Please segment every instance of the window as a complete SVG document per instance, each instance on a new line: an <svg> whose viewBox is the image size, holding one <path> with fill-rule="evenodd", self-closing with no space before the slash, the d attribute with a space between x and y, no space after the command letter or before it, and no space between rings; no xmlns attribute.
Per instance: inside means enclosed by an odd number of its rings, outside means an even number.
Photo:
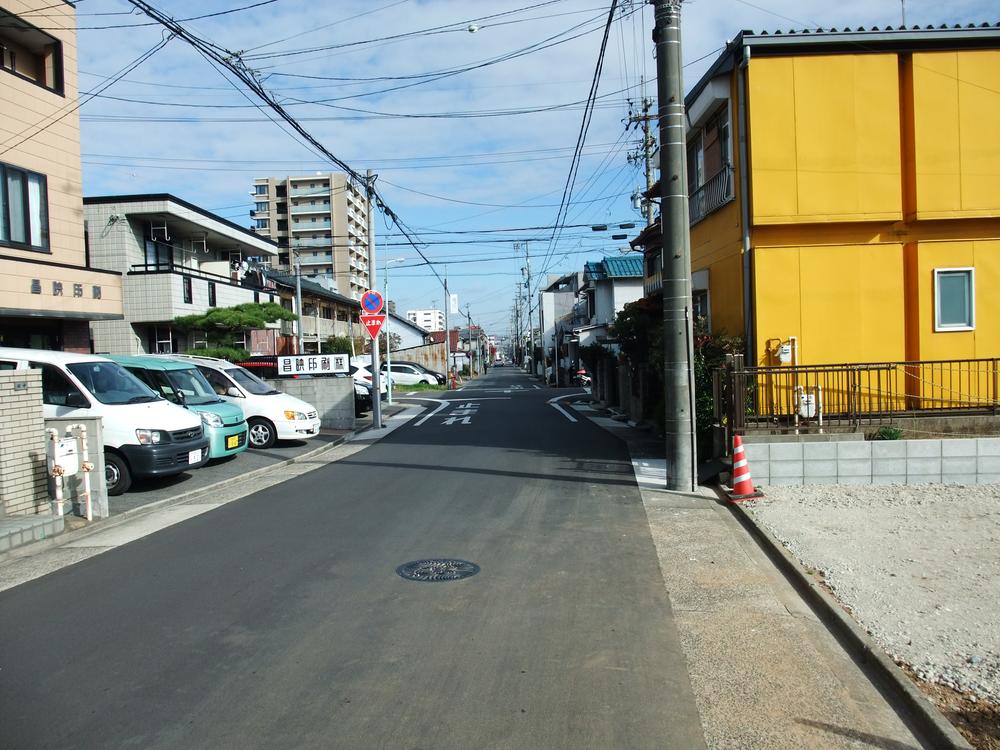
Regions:
<svg viewBox="0 0 1000 750"><path fill-rule="evenodd" d="M260 301L260 294L258 291L254 291L254 303L259 305Z"/></svg>
<svg viewBox="0 0 1000 750"><path fill-rule="evenodd" d="M974 268L947 268L934 270L935 305L935 331L967 331L975 329L975 301Z"/></svg>
<svg viewBox="0 0 1000 750"><path fill-rule="evenodd" d="M267 195L267 184L257 184L254 186L255 190L255 195L261 196L262 195Z"/></svg>
<svg viewBox="0 0 1000 750"><path fill-rule="evenodd" d="M259 229L269 229L269 219L258 219L260 218L254 220L254 228Z"/></svg>
<svg viewBox="0 0 1000 750"><path fill-rule="evenodd" d="M192 281L191 277L186 276L182 277L183 299L184 304L192 304L193 300Z"/></svg>
<svg viewBox="0 0 1000 750"><path fill-rule="evenodd" d="M209 383L216 394L222 396L228 395L228 388L233 387L233 383L223 374L213 369L201 366L197 366L199 370Z"/></svg>
<svg viewBox="0 0 1000 750"><path fill-rule="evenodd" d="M96 398L103 403L115 405L145 403L159 400L157 394L116 362L89 361L68 364L67 368L88 390Z"/></svg>
<svg viewBox="0 0 1000 750"><path fill-rule="evenodd" d="M50 405L86 408L90 406L89 402L72 382L56 367L52 365L36 363L31 363L31 368L40 368L42 372L43 403Z"/></svg>
<svg viewBox="0 0 1000 750"><path fill-rule="evenodd" d="M255 212L267 212L269 209L269 204L266 202L255 202Z"/></svg>
<svg viewBox="0 0 1000 750"><path fill-rule="evenodd" d="M49 250L49 239L47 185L45 176L0 163L0 243L8 245L40 250Z"/></svg>
<svg viewBox="0 0 1000 750"><path fill-rule="evenodd" d="M709 295L708 290L702 289L695 289L692 293L692 304L695 321L704 321L706 325L710 326L710 318Z"/></svg>
<svg viewBox="0 0 1000 750"><path fill-rule="evenodd" d="M216 306L216 287L215 282L209 281L208 284L208 304L211 308Z"/></svg>
<svg viewBox="0 0 1000 750"><path fill-rule="evenodd" d="M62 46L60 41L8 12L0 9L0 69L61 95L63 94L63 71Z"/></svg>
<svg viewBox="0 0 1000 750"><path fill-rule="evenodd" d="M145 263L148 270L162 270L171 267L173 263L173 249L170 245L146 239L145 244Z"/></svg>

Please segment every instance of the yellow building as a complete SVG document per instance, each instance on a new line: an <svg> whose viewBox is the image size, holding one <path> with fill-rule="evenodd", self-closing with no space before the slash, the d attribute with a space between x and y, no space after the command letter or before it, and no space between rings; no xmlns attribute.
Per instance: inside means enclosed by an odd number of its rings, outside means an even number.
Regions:
<svg viewBox="0 0 1000 750"><path fill-rule="evenodd" d="M0 345L72 350L90 352L89 320L122 319L121 273L92 269L88 262L84 236L77 81L75 8L68 2L45 3L45 14L38 15L39 3L27 0L5 0L0 11L0 240Z"/></svg>
<svg viewBox="0 0 1000 750"><path fill-rule="evenodd" d="M967 28L739 34L687 96L693 289L696 309L714 331L746 335L749 365L799 365L1000 358L1000 181L1000 25Z"/></svg>

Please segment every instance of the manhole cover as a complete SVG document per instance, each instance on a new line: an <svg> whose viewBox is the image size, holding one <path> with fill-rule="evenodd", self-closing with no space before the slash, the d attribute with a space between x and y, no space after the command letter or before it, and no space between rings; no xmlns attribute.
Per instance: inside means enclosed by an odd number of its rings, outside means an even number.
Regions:
<svg viewBox="0 0 1000 750"><path fill-rule="evenodd" d="M457 559L425 559L406 563L397 567L396 573L404 579L423 582L450 581L470 577L480 572L480 567L474 563Z"/></svg>

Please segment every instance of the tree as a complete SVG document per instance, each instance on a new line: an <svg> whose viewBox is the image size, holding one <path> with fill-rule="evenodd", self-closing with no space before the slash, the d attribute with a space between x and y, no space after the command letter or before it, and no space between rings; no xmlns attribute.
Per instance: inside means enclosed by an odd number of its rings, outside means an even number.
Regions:
<svg viewBox="0 0 1000 750"><path fill-rule="evenodd" d="M295 321L297 316L276 303L247 303L225 308L214 308L202 314L179 316L175 318L174 323L177 328L185 332L196 331L204 332L210 350L227 359L242 358L249 356L248 352L237 344L237 339L244 339L247 331L265 328L267 324L280 320Z"/></svg>

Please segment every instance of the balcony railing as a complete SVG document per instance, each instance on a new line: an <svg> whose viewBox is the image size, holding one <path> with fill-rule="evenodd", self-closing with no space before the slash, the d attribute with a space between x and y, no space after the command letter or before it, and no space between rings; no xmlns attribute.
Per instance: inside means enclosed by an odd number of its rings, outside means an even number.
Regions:
<svg viewBox="0 0 1000 750"><path fill-rule="evenodd" d="M734 172L732 164L727 163L721 170L711 177L700 187L691 194L689 198L690 225L692 226L734 199Z"/></svg>
<svg viewBox="0 0 1000 750"><path fill-rule="evenodd" d="M313 231L329 229L331 228L331 222L329 220L325 221L291 223L289 227L291 231Z"/></svg>
<svg viewBox="0 0 1000 750"><path fill-rule="evenodd" d="M291 206L290 211L293 214L329 214L331 209L330 203L325 204L309 205L295 205Z"/></svg>
<svg viewBox="0 0 1000 750"><path fill-rule="evenodd" d="M292 239L290 242L290 247L294 249L323 248L330 248L333 244L333 238L306 238L304 239Z"/></svg>
<svg viewBox="0 0 1000 750"><path fill-rule="evenodd" d="M330 191L329 186L322 186L315 188L294 188L290 189L289 194L290 197L314 197L318 196L329 195Z"/></svg>

